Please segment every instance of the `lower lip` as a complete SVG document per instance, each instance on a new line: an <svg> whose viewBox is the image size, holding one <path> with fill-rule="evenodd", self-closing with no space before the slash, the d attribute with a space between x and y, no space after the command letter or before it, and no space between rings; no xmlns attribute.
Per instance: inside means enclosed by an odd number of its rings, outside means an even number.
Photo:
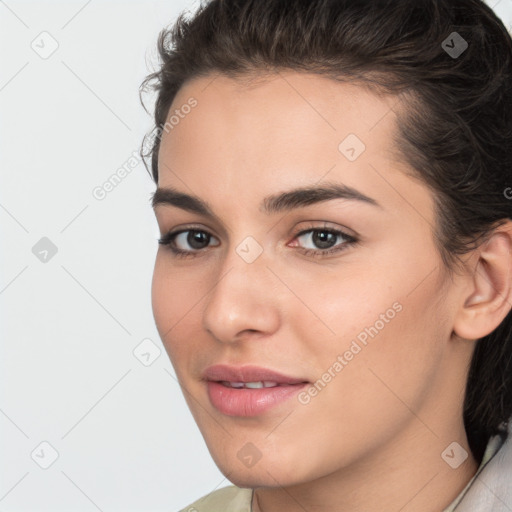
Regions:
<svg viewBox="0 0 512 512"><path fill-rule="evenodd" d="M289 385L281 385L273 387L252 389L246 388L233 388L225 386L219 382L207 381L208 393L211 402L215 408L225 415L249 417L259 415L292 397L306 387L308 383Z"/></svg>

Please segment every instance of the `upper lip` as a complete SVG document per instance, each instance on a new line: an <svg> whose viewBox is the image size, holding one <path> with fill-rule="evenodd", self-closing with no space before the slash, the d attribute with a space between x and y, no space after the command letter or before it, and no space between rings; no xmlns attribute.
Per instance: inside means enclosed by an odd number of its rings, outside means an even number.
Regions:
<svg viewBox="0 0 512 512"><path fill-rule="evenodd" d="M243 366L232 366L224 364L217 364L206 368L202 375L203 379L211 381L244 382L256 382L263 381L274 382L278 384L296 384L308 382L307 379L291 377L263 367L253 366L249 365Z"/></svg>

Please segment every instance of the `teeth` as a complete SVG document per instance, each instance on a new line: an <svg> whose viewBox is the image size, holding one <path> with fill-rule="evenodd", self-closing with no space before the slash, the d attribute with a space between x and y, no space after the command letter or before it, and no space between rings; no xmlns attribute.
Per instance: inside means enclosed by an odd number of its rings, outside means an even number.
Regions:
<svg viewBox="0 0 512 512"><path fill-rule="evenodd" d="M228 382L224 383L231 387L236 388L242 388L244 387L244 383L242 382Z"/></svg>
<svg viewBox="0 0 512 512"><path fill-rule="evenodd" d="M259 381L261 382L249 382L245 383L245 386L246 388L255 389L263 388L263 382Z"/></svg>
<svg viewBox="0 0 512 512"><path fill-rule="evenodd" d="M267 381L249 382L245 383L241 382L234 382L222 381L222 384L229 387L241 389L240 388L258 389L278 386L277 382Z"/></svg>

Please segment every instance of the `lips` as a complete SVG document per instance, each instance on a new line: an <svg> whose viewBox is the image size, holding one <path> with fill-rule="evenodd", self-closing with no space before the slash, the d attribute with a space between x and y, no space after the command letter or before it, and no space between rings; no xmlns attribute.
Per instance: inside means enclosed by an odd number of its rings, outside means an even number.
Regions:
<svg viewBox="0 0 512 512"><path fill-rule="evenodd" d="M225 365L214 365L206 369L203 374L203 378L206 382L208 396L211 403L218 411L225 415L230 416L248 417L261 415L285 402L293 404L289 399L298 393L310 383L305 379L285 375L266 368L254 366L247 366L237 367Z"/></svg>
<svg viewBox="0 0 512 512"><path fill-rule="evenodd" d="M291 385L307 383L307 379L288 376L263 367L253 366L242 366L238 367L220 364L208 367L203 373L203 379L210 381L234 383L249 383L264 382L280 385Z"/></svg>

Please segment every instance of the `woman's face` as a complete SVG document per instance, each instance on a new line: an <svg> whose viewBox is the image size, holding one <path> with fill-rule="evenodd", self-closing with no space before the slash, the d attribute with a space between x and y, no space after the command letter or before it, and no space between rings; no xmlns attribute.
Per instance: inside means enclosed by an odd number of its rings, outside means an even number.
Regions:
<svg viewBox="0 0 512 512"><path fill-rule="evenodd" d="M396 130L393 98L377 96L358 86L336 83L320 76L289 71L252 85L220 75L197 78L181 88L171 107L159 154L159 189L171 188L195 201L160 196L155 208L160 233L183 231L174 238L174 247L187 253L184 258L173 255L172 246L160 245L153 270L152 299L155 321L191 411L219 468L233 483L244 487L287 485L309 481L348 467L362 467L376 456L406 451L421 439L434 444L436 456L457 437L444 437L445 428L460 414L469 353L449 342L460 295L455 282L443 280L443 267L432 237L434 221L433 196L425 186L403 173L408 169L394 158L392 142ZM354 194L322 193L288 194L297 189L326 189L349 187ZM265 380L270 387L236 389L240 382ZM207 368L220 364L234 367L233 373L208 373ZM256 366L288 377L245 372L249 366ZM200 200L212 215L194 208ZM228 387L216 381L236 382Z"/></svg>

